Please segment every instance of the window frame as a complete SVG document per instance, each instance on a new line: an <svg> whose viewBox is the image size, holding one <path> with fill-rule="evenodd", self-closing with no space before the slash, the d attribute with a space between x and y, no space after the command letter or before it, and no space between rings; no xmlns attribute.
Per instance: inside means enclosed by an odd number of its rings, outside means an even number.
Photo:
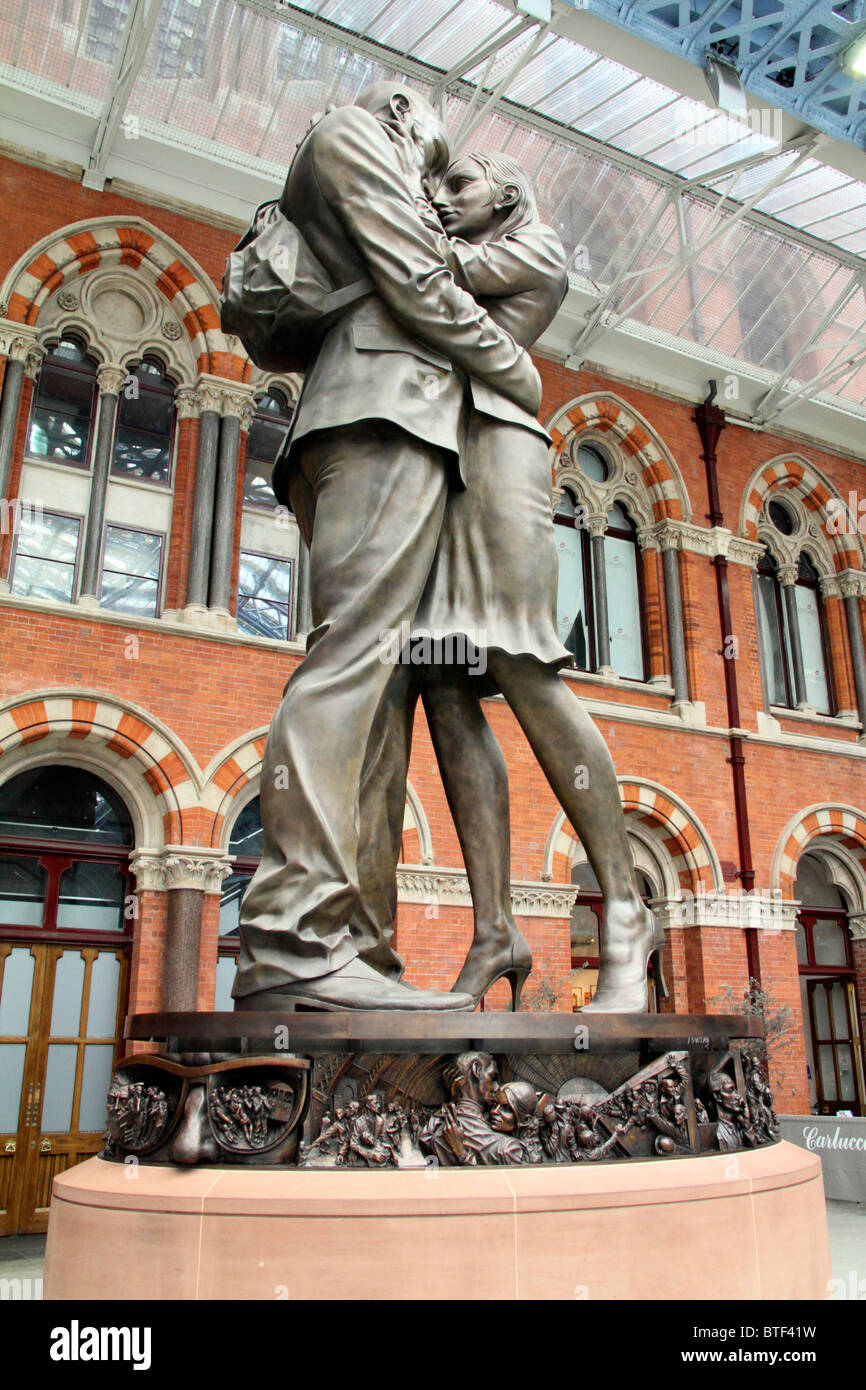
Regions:
<svg viewBox="0 0 866 1390"><path fill-rule="evenodd" d="M587 527L579 525L577 518L555 512L553 519L555 525L569 526L581 533L581 556L584 590L587 600L587 636L588 656L592 664L588 669L573 664L568 669L596 676L599 668L596 635L596 596L591 538ZM626 503L613 496L607 513L617 504L622 508L631 524L631 530L607 525L603 536L626 541L634 546L639 619L639 629L642 663L642 676L617 675L619 679L636 684L646 684L649 678L648 639L642 553L637 536L637 528L629 515ZM586 503L577 498L567 484L563 490L571 497L575 507L586 508ZM607 592L606 572L600 576ZM610 468L599 449L594 450ZM608 625L610 628L610 609L608 609Z"/></svg>
<svg viewBox="0 0 866 1390"><path fill-rule="evenodd" d="M151 530L147 528L106 520L103 525L103 530L100 544L98 598L100 609L104 608L106 612L117 613L134 622L146 616L150 620L159 618L161 614L167 550L167 536L165 532ZM159 572L156 581L157 587L155 611L153 615L138 615L102 604L103 579L105 570L104 560L107 532L109 528L139 534L155 536L161 540ZM129 574L129 578L147 578L147 576ZM110 573L122 573L117 570Z"/></svg>
<svg viewBox="0 0 866 1390"><path fill-rule="evenodd" d="M41 365L31 394L22 460L43 466L47 465L73 469L80 474L91 474L93 452L97 430L99 394L97 372L100 363L92 354L89 346L81 334L74 332L60 334L55 342L46 344L46 356ZM42 375L48 356L58 348L63 341L73 341L94 365L92 374L79 364L60 361L59 369L91 378L93 387L90 411L90 422L85 456L80 462L33 453L29 447L35 412L38 407L39 389Z"/></svg>
<svg viewBox="0 0 866 1390"><path fill-rule="evenodd" d="M60 928L57 923L61 879L64 871L79 862L113 864L119 871L125 883L124 904L134 892L129 858L132 846L98 846L72 840L48 840L42 837L17 837L0 835L0 859L34 859L45 869L46 879L42 926L37 927L11 924L0 924L0 939L60 944L81 941L98 945L127 945L133 941L136 918L129 919L122 913L123 927L116 931L84 931L80 928Z"/></svg>
<svg viewBox="0 0 866 1390"><path fill-rule="evenodd" d="M259 515L271 512L279 505L275 497L270 501L249 498L246 494L247 472L250 460L249 447L249 435L257 420L261 420L271 425L283 423L281 417L268 414L260 410L262 401L267 397L273 398L278 396L284 400L284 407L288 417L285 421L286 431L275 456L271 463L271 475L278 455L291 428L297 408L291 402L286 391L281 386L268 386L256 403L256 408L248 431L244 459L244 476L242 492L242 509L251 509Z"/></svg>
<svg viewBox="0 0 866 1390"><path fill-rule="evenodd" d="M568 526L581 534L581 563L583 576L584 594L588 598L586 619L588 658L591 664L588 669L578 666L574 663L568 669L584 672L586 674L596 674L598 668L596 638L595 609L595 592L594 588L590 538L587 527L578 525L577 517L554 513L554 525ZM585 504L579 501L567 487L563 489L570 495L576 509L579 505L585 508Z"/></svg>
<svg viewBox="0 0 866 1390"><path fill-rule="evenodd" d="M121 426L121 412L125 387L121 388L115 415L111 444L108 480L110 485L116 483L158 488L171 494L174 487L178 430L176 399L178 384L170 374L168 368L155 353L144 353L137 363L126 365L127 378L133 377L142 363L151 362L160 366L166 386L153 386L138 379L145 389L159 394L171 396L171 424L168 439L168 464L167 477L162 480L134 476L115 471L114 466L119 430ZM152 433L148 431L139 431L143 434ZM154 434L154 438L161 437Z"/></svg>
<svg viewBox="0 0 866 1390"><path fill-rule="evenodd" d="M77 598L80 576L80 567L83 542L84 518L76 514L53 509L47 511L43 509L41 513L42 517L53 516L76 521L78 525L78 533L75 557L73 564L73 579L70 600L55 600L37 599L42 602L74 603ZM28 600L32 599L33 595L16 594L14 588L14 580L19 551L19 545L21 538L21 531L17 528L10 560L8 579L10 597ZM35 558L51 558L49 557L31 557ZM55 563L65 563L56 560Z"/></svg>
<svg viewBox="0 0 866 1390"><path fill-rule="evenodd" d="M248 555L289 565L291 570L288 600L286 605L287 615L287 635L282 638L272 638L263 640L279 640L287 642L294 640L295 620L294 616L297 557L276 555L272 553L241 547L238 560L238 578L235 599L236 618L241 636L262 639L262 634L248 632L240 628L240 606L241 602L240 569L243 557ZM244 595L249 598L258 597L255 595Z"/></svg>
<svg viewBox="0 0 866 1390"><path fill-rule="evenodd" d="M755 593L756 636L759 646L761 671L768 707L797 713L798 705L792 679L793 655L790 649L790 637L787 611L782 592L783 588L778 574L779 562L770 547L765 544L765 550L756 568L756 576L773 580L776 611L782 649L782 669L787 703L782 705L772 698L773 690L767 667L768 654L763 650L758 612L759 594ZM823 718L836 718L837 704L829 647L824 600L820 588L820 573L815 579L803 578L800 573L800 560L804 555L817 572L817 565L806 547L801 547L797 555L798 572L794 587L800 586L815 592L824 674L827 687L829 708L825 711L816 709L816 714Z"/></svg>

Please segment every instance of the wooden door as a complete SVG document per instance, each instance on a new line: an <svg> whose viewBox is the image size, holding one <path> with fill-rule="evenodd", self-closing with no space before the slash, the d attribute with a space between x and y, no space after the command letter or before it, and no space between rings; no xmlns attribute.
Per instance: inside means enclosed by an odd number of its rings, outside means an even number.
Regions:
<svg viewBox="0 0 866 1390"><path fill-rule="evenodd" d="M807 984L815 1063L818 1109L821 1114L835 1114L841 1109L851 1110L855 1114L862 1113L863 1100L853 982L842 977L828 979L810 979Z"/></svg>
<svg viewBox="0 0 866 1390"><path fill-rule="evenodd" d="M105 1101L119 1042L127 987L127 951L120 946L0 942L0 1234L43 1232L46 1228L52 1181L57 1174L101 1150L105 1128Z"/></svg>

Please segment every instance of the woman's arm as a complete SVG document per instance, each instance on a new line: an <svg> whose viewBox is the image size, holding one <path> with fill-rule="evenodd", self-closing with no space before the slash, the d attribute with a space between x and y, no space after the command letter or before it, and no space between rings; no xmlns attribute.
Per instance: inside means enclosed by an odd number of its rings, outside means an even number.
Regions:
<svg viewBox="0 0 866 1390"><path fill-rule="evenodd" d="M552 229L538 222L518 229L499 238L478 244L467 243L459 238L445 239L443 252L458 284L477 298L498 298L542 288L548 291L559 281L561 301L568 284L565 256L560 240Z"/></svg>

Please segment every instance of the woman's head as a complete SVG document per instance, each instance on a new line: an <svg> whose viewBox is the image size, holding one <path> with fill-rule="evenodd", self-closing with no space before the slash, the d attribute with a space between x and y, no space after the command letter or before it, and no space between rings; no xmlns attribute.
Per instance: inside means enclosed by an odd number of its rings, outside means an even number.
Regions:
<svg viewBox="0 0 866 1390"><path fill-rule="evenodd" d="M447 234L474 243L492 239L538 219L535 197L531 182L522 167L507 156L477 153L459 157L449 168L434 198L434 203Z"/></svg>

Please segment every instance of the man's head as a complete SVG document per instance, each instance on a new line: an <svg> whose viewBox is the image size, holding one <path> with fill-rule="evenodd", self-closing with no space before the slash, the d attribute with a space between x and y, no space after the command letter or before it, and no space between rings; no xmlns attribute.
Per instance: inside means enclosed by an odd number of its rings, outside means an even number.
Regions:
<svg viewBox="0 0 866 1390"><path fill-rule="evenodd" d="M448 166L449 152L446 130L441 119L427 100L417 92L394 81L381 81L367 85L357 97L354 104L366 110L382 123L417 145L422 153L422 173L432 192L439 184Z"/></svg>

